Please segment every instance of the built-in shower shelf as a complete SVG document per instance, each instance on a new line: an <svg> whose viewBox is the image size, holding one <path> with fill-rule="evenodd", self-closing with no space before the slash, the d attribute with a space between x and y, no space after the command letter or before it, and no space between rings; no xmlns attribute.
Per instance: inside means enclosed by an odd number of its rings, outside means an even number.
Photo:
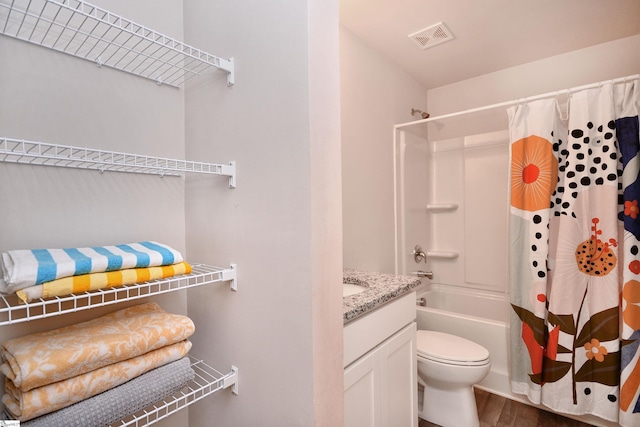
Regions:
<svg viewBox="0 0 640 427"><path fill-rule="evenodd" d="M432 212L437 212L452 211L457 210L459 206L458 203L436 203L432 204L427 204L426 207L427 211Z"/></svg>
<svg viewBox="0 0 640 427"><path fill-rule="evenodd" d="M454 259L458 257L459 256L459 252L455 251L428 251L427 253L427 257L430 258L452 259Z"/></svg>
<svg viewBox="0 0 640 427"><path fill-rule="evenodd" d="M101 172L108 171L153 174L164 176L180 176L186 173L212 174L229 177L229 188L236 188L236 172L235 161L225 165L164 158L144 155L62 145L0 137L0 161L4 162L97 170Z"/></svg>
<svg viewBox="0 0 640 427"><path fill-rule="evenodd" d="M93 62L99 66L105 66L153 80L158 83L178 87L191 78L213 68L227 72L227 85L234 85L234 59L223 59L186 44L96 6L81 0L0 0L0 33L13 38L25 41Z"/></svg>

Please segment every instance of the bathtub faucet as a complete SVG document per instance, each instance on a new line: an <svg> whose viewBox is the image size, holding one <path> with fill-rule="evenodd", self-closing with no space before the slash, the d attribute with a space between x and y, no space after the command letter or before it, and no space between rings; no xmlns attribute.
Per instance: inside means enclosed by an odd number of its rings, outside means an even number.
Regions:
<svg viewBox="0 0 640 427"><path fill-rule="evenodd" d="M431 271L425 271L419 270L411 273L412 275L416 275L420 278L425 278L432 279L433 277L433 272Z"/></svg>

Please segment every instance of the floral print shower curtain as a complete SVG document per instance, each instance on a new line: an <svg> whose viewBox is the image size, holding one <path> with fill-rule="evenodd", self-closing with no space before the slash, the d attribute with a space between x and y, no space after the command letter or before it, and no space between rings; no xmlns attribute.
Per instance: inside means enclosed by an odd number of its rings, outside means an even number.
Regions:
<svg viewBox="0 0 640 427"><path fill-rule="evenodd" d="M578 415L591 414L628 426L640 426L640 183L638 179L640 167L638 113L640 102L640 83L636 80L620 84L607 83L571 94L566 104L554 99L544 99L515 105L509 109L511 153L510 238L510 267L511 333L510 376L513 390L558 412Z"/></svg>

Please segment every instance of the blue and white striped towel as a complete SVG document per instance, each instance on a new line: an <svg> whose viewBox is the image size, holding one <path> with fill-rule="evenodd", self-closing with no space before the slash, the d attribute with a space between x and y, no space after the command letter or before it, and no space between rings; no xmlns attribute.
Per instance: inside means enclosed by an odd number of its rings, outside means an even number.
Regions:
<svg viewBox="0 0 640 427"><path fill-rule="evenodd" d="M81 248L53 249L15 250L2 254L2 264L3 280L0 280L0 291L4 293L13 293L23 288L70 276L132 268L150 267L175 264L183 261L182 255L177 251L166 245L151 241L110 246Z"/></svg>

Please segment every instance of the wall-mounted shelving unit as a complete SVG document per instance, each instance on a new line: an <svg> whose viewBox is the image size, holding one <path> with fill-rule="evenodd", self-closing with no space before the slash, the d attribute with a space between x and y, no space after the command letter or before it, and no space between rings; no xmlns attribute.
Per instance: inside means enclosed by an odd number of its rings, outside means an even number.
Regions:
<svg viewBox="0 0 640 427"><path fill-rule="evenodd" d="M85 292L83 293L37 300L32 302L22 303L16 295L0 295L0 326L4 326L34 320L76 312L126 301L133 300L180 290L220 282L229 282L232 290L237 290L237 268L235 264L226 269L200 264L193 264L191 274L175 276L169 278L122 286Z"/></svg>
<svg viewBox="0 0 640 427"><path fill-rule="evenodd" d="M228 86L234 85L234 60L215 56L82 0L0 0L0 34L92 62L99 67L107 67L152 80L159 84L179 87L193 77L214 69L226 72ZM223 164L205 163L94 149L0 137L0 162L34 165L170 176L180 176L186 173L212 174L228 177L230 189L236 187L236 163ZM169 278L22 303L16 295L0 295L0 326L6 326L133 300L219 282L229 282L231 290L237 290L237 267L233 263L228 269L199 264L193 264L191 273ZM223 373L190 356L195 377L189 385L172 396L111 425L115 427L150 425L219 390L229 388L234 394L238 394L238 370L234 365L228 373Z"/></svg>
<svg viewBox="0 0 640 427"><path fill-rule="evenodd" d="M227 83L230 87L235 83L233 58L225 59L215 56L91 4L80 0L0 0L0 33L21 40L94 62L97 66L105 66L153 80L157 83L178 87L191 78L213 68L225 71L227 75Z"/></svg>
<svg viewBox="0 0 640 427"><path fill-rule="evenodd" d="M164 158L96 149L29 141L4 137L0 137L0 161L4 162L98 170L99 172L109 171L150 174L156 174L162 176L180 176L186 173L214 174L229 177L229 188L236 188L236 167L234 162L225 165Z"/></svg>

